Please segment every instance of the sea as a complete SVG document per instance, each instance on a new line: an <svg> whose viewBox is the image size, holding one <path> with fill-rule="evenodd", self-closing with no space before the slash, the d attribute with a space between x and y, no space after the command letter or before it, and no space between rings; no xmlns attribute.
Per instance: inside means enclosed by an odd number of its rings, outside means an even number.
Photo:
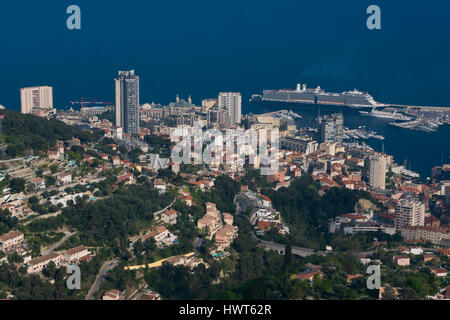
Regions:
<svg viewBox="0 0 450 320"><path fill-rule="evenodd" d="M183 100L191 96L194 103L200 104L202 99L216 97L220 91L237 91L243 93L243 113L262 111L265 107L248 104L251 94L261 93L263 89L295 88L297 83L305 83L310 87L320 86L327 91L340 92L355 89L368 92L379 102L411 105L450 106L448 79L450 72L450 0L344 0L340 1L330 0L153 0L149 1L135 0L42 0L38 1L3 1L0 6L0 105L13 110L20 110L20 87L47 85L54 87L54 107L59 108L70 106L70 101L79 101L83 98L114 102L114 79L120 70L135 70L140 77L140 103L151 102L166 104L173 101L178 93ZM346 110L344 114L346 125L351 127L363 124L386 136L385 151L393 154L401 164L406 158L412 169L428 177L432 166L449 161L450 137L448 127L441 127L437 133L424 133L388 127L384 120L365 118L361 120L353 110ZM368 7L374 3L380 8L381 30L367 29ZM66 23L71 14L66 12L70 5L78 5L81 13L81 30L69 30ZM380 148L379 142L373 140L374 148ZM306 118L306 108L299 111Z"/></svg>

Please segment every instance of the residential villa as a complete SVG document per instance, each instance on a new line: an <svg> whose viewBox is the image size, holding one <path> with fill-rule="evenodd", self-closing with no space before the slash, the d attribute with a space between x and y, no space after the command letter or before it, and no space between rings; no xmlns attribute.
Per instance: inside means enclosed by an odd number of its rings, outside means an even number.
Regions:
<svg viewBox="0 0 450 320"><path fill-rule="evenodd" d="M90 258L90 253L86 247L82 246L78 246L78 247L73 248L66 251L65 256L65 260L68 262L72 263L76 263Z"/></svg>
<svg viewBox="0 0 450 320"><path fill-rule="evenodd" d="M161 194L165 193L167 191L167 187L165 183L164 183L162 179L155 179L154 184L154 188Z"/></svg>
<svg viewBox="0 0 450 320"><path fill-rule="evenodd" d="M219 229L222 225L220 215L217 209L215 204L207 201L206 206L206 213L204 217L198 220L197 225L198 229L203 229L207 228L208 230L208 237L210 240Z"/></svg>
<svg viewBox="0 0 450 320"><path fill-rule="evenodd" d="M157 228L153 231L143 236L142 239L144 241L148 239L153 238L155 241L157 246L160 247L171 245L177 242L177 236L171 233L170 233L168 229L162 226Z"/></svg>
<svg viewBox="0 0 450 320"><path fill-rule="evenodd" d="M28 266L27 273L33 273L33 274L41 272L44 268L48 266L50 262L54 262L56 267L60 266L62 261L64 258L64 256L53 252L52 253L35 258L31 260L27 263Z"/></svg>
<svg viewBox="0 0 450 320"><path fill-rule="evenodd" d="M24 235L22 232L18 231L11 231L1 236L0 237L0 250L4 252L6 252L10 251L19 245L24 241Z"/></svg>
<svg viewBox="0 0 450 320"><path fill-rule="evenodd" d="M102 300L123 300L123 296L122 296L120 291L118 290L107 290L103 295Z"/></svg>
<svg viewBox="0 0 450 320"><path fill-rule="evenodd" d="M229 224L225 224L223 227L216 232L215 237L216 244L218 245L218 250L223 250L229 246L237 236L238 232L238 228Z"/></svg>
<svg viewBox="0 0 450 320"><path fill-rule="evenodd" d="M410 259L409 257L404 255L399 255L401 256L394 256L393 258L393 262L399 266L409 266L410 264Z"/></svg>
<svg viewBox="0 0 450 320"><path fill-rule="evenodd" d="M173 209L171 209L161 214L161 220L166 223L170 225L172 225L176 224L177 220L177 212Z"/></svg>
<svg viewBox="0 0 450 320"><path fill-rule="evenodd" d="M62 172L64 173L60 173L57 177L57 184L58 186L62 186L68 184L72 182L72 174L69 172Z"/></svg>

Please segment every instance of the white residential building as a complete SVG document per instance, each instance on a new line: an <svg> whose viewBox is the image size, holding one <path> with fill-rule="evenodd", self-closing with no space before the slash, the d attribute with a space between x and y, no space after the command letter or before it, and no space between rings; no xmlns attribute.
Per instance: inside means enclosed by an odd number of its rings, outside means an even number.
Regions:
<svg viewBox="0 0 450 320"><path fill-rule="evenodd" d="M365 165L366 177L368 181L369 186L373 189L378 189L385 190L386 164L386 158L383 156L369 156L365 161Z"/></svg>
<svg viewBox="0 0 450 320"><path fill-rule="evenodd" d="M161 179L155 179L154 184L154 188L161 194L165 193L167 191L167 187L163 180Z"/></svg>
<svg viewBox="0 0 450 320"><path fill-rule="evenodd" d="M176 224L177 218L177 213L175 210L171 209L161 214L161 220L166 223L171 225Z"/></svg>
<svg viewBox="0 0 450 320"><path fill-rule="evenodd" d="M0 250L4 252L22 243L24 239L24 235L22 232L18 231L11 231L1 236L0 237Z"/></svg>
<svg viewBox="0 0 450 320"><path fill-rule="evenodd" d="M218 105L219 109L223 109L227 110L230 116L230 120L231 124L238 124L241 122L242 110L242 97L240 93L236 92L220 92L218 98Z"/></svg>
<svg viewBox="0 0 450 320"><path fill-rule="evenodd" d="M402 227L411 226L424 226L425 216L425 205L418 200L414 199L400 199L397 204L396 209L396 215L395 226L397 230L401 229Z"/></svg>
<svg viewBox="0 0 450 320"><path fill-rule="evenodd" d="M27 272L30 273L38 273L42 271L45 267L47 267L50 262L54 262L56 267L58 268L60 266L64 256L53 252L52 253L42 256L36 258L31 260L27 263L28 267Z"/></svg>
<svg viewBox="0 0 450 320"><path fill-rule="evenodd" d="M64 173L60 173L57 177L57 181L58 185L64 185L68 184L72 182L72 174L68 172L62 172Z"/></svg>
<svg viewBox="0 0 450 320"><path fill-rule="evenodd" d="M43 109L53 109L53 88L48 86L38 86L34 87L20 88L21 98L21 113L27 114L32 112L32 108Z"/></svg>
<svg viewBox="0 0 450 320"><path fill-rule="evenodd" d="M86 247L82 246L78 246L78 247L73 248L66 251L65 254L65 259L67 262L71 262L74 263L79 261L86 257L90 257L90 253Z"/></svg>
<svg viewBox="0 0 450 320"><path fill-rule="evenodd" d="M150 238L154 239L157 246L161 248L165 246L174 245L177 241L177 236L168 231L167 228L163 227L159 227L153 231L143 236L142 240L146 240Z"/></svg>

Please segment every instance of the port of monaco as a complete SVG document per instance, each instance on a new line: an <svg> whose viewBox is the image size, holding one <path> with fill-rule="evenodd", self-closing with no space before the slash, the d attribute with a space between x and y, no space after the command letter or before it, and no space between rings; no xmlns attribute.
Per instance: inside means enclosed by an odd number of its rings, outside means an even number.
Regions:
<svg viewBox="0 0 450 320"><path fill-rule="evenodd" d="M281 318L282 314L312 307L312 312L351 312L353 304L386 303L381 300L409 300L441 304L450 299L450 29L450 2L437 0L421 1L382 0L314 1L293 0L43 1L3 2L0 17L0 230L0 304L17 310L18 301L80 300L82 304L138 306L160 311L170 319L236 318ZM35 315L43 309L29 308ZM388 309L376 308L382 316Z"/></svg>

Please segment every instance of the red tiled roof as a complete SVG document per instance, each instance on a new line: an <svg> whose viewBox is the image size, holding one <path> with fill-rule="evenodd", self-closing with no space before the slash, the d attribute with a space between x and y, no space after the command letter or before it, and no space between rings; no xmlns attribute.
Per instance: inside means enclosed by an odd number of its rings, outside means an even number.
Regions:
<svg viewBox="0 0 450 320"><path fill-rule="evenodd" d="M271 227L271 223L272 222L268 221L259 220L258 223L257 228L261 230L265 230L270 228Z"/></svg>
<svg viewBox="0 0 450 320"><path fill-rule="evenodd" d="M296 275L296 277L301 279L306 280L317 275L321 275L323 273L320 271L310 271L312 272L307 272L301 273Z"/></svg>
<svg viewBox="0 0 450 320"><path fill-rule="evenodd" d="M178 213L173 209L171 209L167 211L164 213L168 216Z"/></svg>

